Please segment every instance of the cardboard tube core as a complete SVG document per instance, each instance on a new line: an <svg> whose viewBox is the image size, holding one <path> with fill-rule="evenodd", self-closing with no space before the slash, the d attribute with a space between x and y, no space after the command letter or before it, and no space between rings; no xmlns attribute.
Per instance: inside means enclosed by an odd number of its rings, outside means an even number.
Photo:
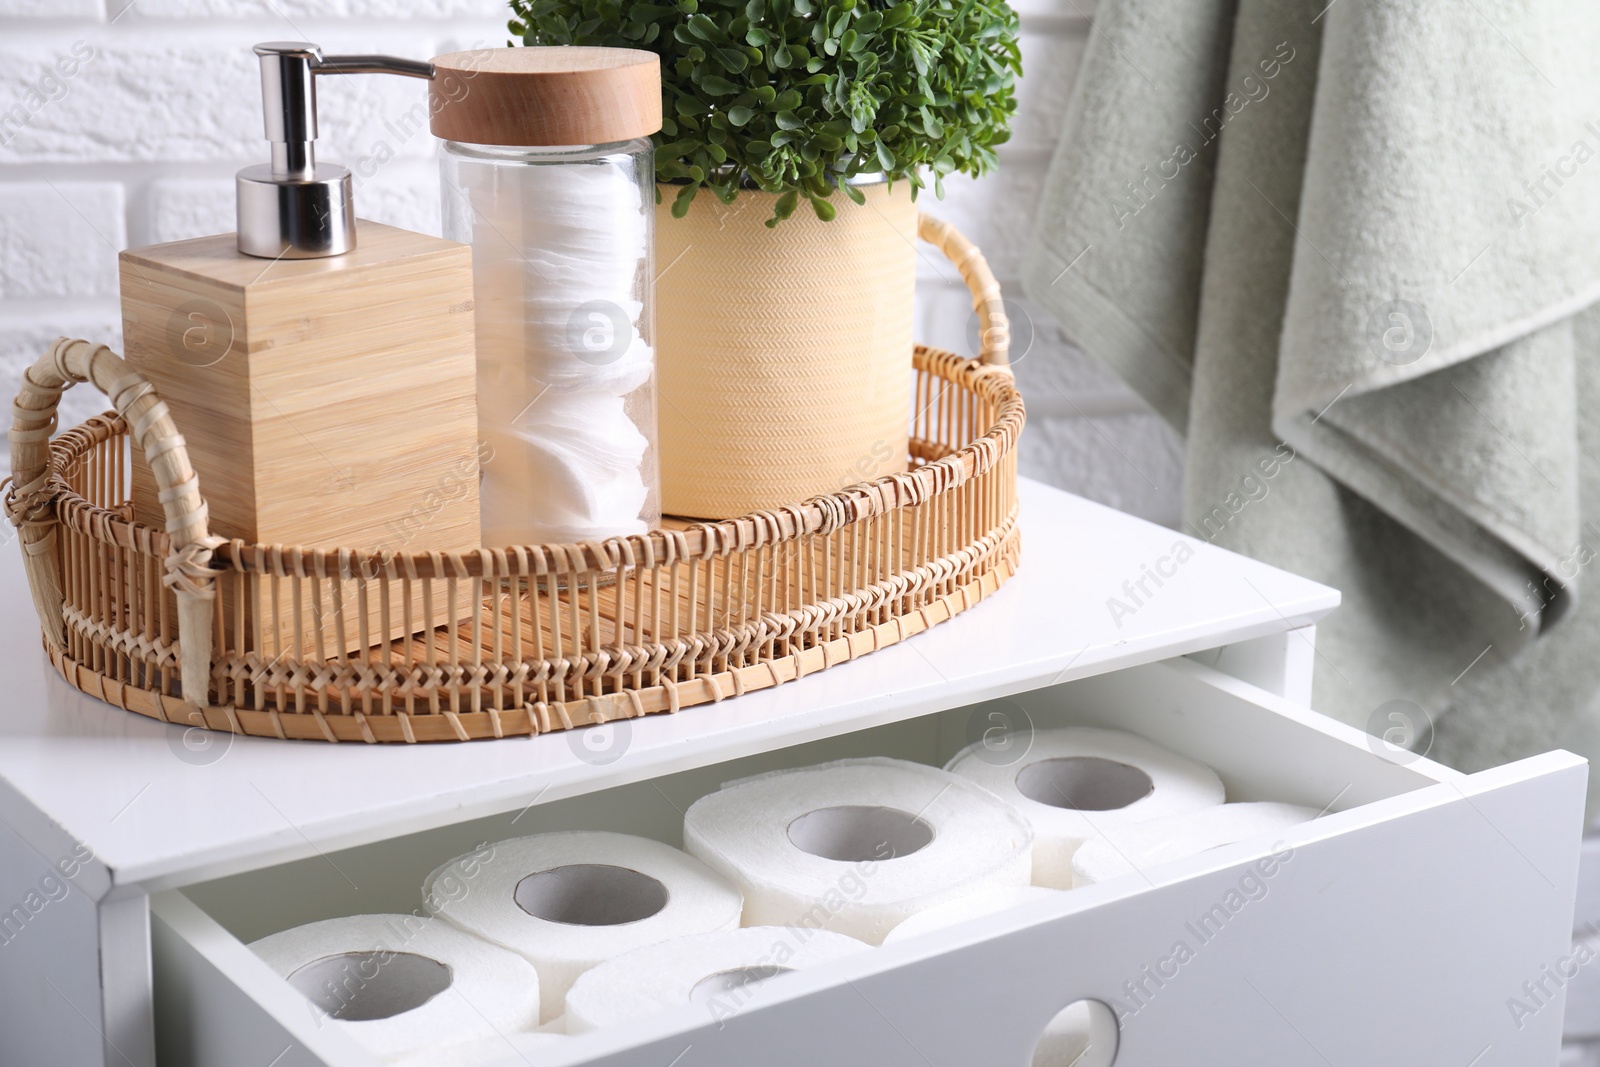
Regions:
<svg viewBox="0 0 1600 1067"><path fill-rule="evenodd" d="M1042 804L1079 811L1106 811L1124 808L1149 795L1155 789L1150 774L1136 767L1105 758L1076 756L1042 760L1026 765L1016 775L1016 786L1023 796Z"/></svg>
<svg viewBox="0 0 1600 1067"><path fill-rule="evenodd" d="M664 884L655 878L634 869L605 864L569 864L529 874L518 883L514 892L514 900L523 911L534 917L568 925L611 926L640 921L661 912L667 905L670 893Z"/></svg>
<svg viewBox="0 0 1600 1067"><path fill-rule="evenodd" d="M747 986L762 982L779 974L792 972L794 968L771 964L764 964L734 968L714 973L702 979L692 987L689 997L691 1003L700 1004L717 997L733 994Z"/></svg>
<svg viewBox="0 0 1600 1067"><path fill-rule="evenodd" d="M345 952L313 960L292 972L286 980L329 1017L349 1021L369 1021L389 1018L419 1008L452 985L453 969L440 961L413 953L377 951Z"/></svg>
<svg viewBox="0 0 1600 1067"><path fill-rule="evenodd" d="M862 862L907 856L927 846L934 838L935 832L932 826L918 816L887 806L848 805L818 809L795 818L789 825L787 831L790 841L803 852L823 858L848 862Z"/></svg>

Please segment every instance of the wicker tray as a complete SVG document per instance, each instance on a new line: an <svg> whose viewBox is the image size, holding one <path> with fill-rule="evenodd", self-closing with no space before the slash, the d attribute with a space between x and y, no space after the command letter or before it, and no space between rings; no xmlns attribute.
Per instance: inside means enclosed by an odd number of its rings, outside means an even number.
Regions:
<svg viewBox="0 0 1600 1067"><path fill-rule="evenodd" d="M14 473L4 504L19 534L47 652L68 683L121 708L170 722L277 738L417 742L527 735L688 707L780 684L903 640L974 605L1012 575L1017 563L1015 447L1025 414L1006 361L1007 325L997 285L979 251L950 227L923 215L919 232L957 264L974 296L983 341L977 361L919 346L913 355L910 470L772 511L599 542L409 555L252 544L209 535L205 503L176 426L149 384L106 347L62 338L25 373L10 432ZM368 642L364 631L373 610L388 634L390 590L399 582L407 606L417 594L457 621L406 639ZM129 435L139 441L163 492L165 531L130 520ZM61 392L85 380L107 393L116 408L50 440ZM332 617L281 646L275 611L298 620L302 604L332 604Z"/></svg>

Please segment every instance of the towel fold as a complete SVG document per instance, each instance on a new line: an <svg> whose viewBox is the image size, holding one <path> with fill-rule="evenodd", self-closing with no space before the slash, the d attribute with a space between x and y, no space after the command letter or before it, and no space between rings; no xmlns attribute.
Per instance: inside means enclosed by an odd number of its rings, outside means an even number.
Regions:
<svg viewBox="0 0 1600 1067"><path fill-rule="evenodd" d="M1188 532L1341 588L1345 605L1319 630L1318 705L1364 727L1395 700L1414 702L1435 718L1454 707L1468 736L1440 741L1467 762L1492 763L1584 733L1596 686L1566 677L1524 704L1523 731L1484 728L1501 677L1522 675L1535 636L1589 628L1577 604L1590 559L1579 479L1593 453L1579 427L1594 333L1578 315L1600 298L1600 79L1590 69L1600 41L1600 11L1562 3L1382 4L1301 0L1102 0L1024 266L1027 293L1189 437L1184 512ZM1577 657L1559 669L1586 674Z"/></svg>

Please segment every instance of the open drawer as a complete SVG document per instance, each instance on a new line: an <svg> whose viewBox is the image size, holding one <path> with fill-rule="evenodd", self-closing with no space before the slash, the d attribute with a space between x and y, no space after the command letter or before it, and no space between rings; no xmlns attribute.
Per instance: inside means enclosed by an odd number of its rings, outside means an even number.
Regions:
<svg viewBox="0 0 1600 1067"><path fill-rule="evenodd" d="M1040 1034L1062 1006L1086 997L1111 1005L1120 1017L1116 1067L1228 1064L1388 1065L1553 1064L1559 1052L1562 1009L1559 962L1568 955L1586 772L1582 759L1557 751L1468 777L1421 758L1390 753L1381 742L1193 661L1169 660L1008 698L1012 714L1039 726L1082 724L1132 730L1217 769L1231 800L1282 800L1327 812L1272 839L1242 842L758 984L736 1015L693 1006L552 1045L539 1063L613 1067L884 1066L1027 1067ZM682 809L729 778L854 755L887 755L940 765L966 742L978 706L918 718L172 890L151 898L159 1062L166 1067L237 1065L376 1067L377 1061L334 1028L246 947L246 942L301 923L346 914L418 910L423 877L440 862L489 840L555 829L612 829L680 844Z"/></svg>

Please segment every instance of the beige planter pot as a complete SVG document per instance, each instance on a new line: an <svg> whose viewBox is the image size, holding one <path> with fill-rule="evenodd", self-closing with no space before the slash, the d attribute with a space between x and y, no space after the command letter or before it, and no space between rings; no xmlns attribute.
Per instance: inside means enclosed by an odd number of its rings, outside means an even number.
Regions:
<svg viewBox="0 0 1600 1067"><path fill-rule="evenodd" d="M663 512L674 515L721 519L795 502L906 468L917 222L908 182L897 182L892 193L882 184L862 188L868 202L860 207L837 195L838 217L822 223L804 202L792 218L769 230L774 194L744 191L728 206L702 190L683 220L669 216L676 188L663 186L656 227L656 329Z"/></svg>

